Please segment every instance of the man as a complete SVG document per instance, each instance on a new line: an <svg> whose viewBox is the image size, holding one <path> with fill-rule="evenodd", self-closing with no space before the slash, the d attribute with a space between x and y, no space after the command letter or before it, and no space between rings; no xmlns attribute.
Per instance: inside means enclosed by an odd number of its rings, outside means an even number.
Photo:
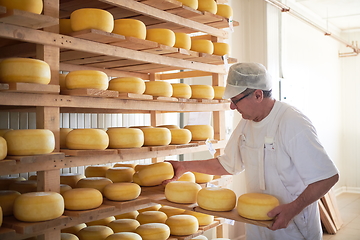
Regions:
<svg viewBox="0 0 360 240"><path fill-rule="evenodd" d="M271 96L271 77L263 65L255 63L239 63L233 65L229 71L224 98L231 98L231 109L236 110L242 115L242 119L232 134L224 150L224 154L216 158L200 161L186 161L182 162L170 161L174 167L175 175L173 179L163 182L165 183L175 180L184 173L188 171L200 172L215 175L222 175L237 174L245 170L246 183L248 192L256 192L270 194L278 198L281 204L269 212L267 216L274 217L274 223L270 229L247 224L246 229L247 240L297 240L304 239L318 240L322 239L322 232L317 201L337 182L339 177L337 169L318 140L315 129L309 119L295 108L285 103L277 101Z"/></svg>

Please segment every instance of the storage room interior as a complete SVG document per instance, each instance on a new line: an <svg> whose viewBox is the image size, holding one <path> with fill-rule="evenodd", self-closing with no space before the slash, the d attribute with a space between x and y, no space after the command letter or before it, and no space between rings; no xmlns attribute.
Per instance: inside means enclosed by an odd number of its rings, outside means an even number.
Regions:
<svg viewBox="0 0 360 240"><path fill-rule="evenodd" d="M357 145L360 140L360 113L358 109L360 98L357 92L360 87L360 62L358 42L360 41L360 2L356 0L337 1L311 0L219 0L216 2L229 4L233 10L233 19L238 22L238 26L226 28L229 38L224 40L231 47L229 56L240 62L258 62L266 66L273 78L273 96L279 101L283 101L295 106L309 117L317 131L319 139L339 170L340 179L332 191L337 200L335 205L340 215L341 226L336 230L336 234L329 234L326 230L323 239L343 239L352 240L359 239L360 232L360 149ZM130 110L124 113L89 112L65 111L59 113L59 128L92 128L107 129L113 127L147 126L154 125L176 125L182 128L187 125L200 124L220 124L221 135L226 141L241 118L240 114L227 108L220 117L206 111L191 111L165 113L155 110L151 110L144 113L134 113ZM19 110L13 110L0 101L0 129L36 129L39 124L37 117L38 111ZM225 219L222 225L208 230L203 233L209 240L219 237L234 240L245 239L244 223ZM215 155L206 149L199 151L189 151L174 155L166 154L148 158L123 161L127 163L151 163L155 161L174 160L186 161L212 158ZM169 83L204 84L211 85L215 82L223 85L227 74L220 74L220 78L214 81L214 75L176 79L167 79ZM240 173L226 182L226 186L234 191L238 197L246 192L244 174ZM60 174L73 173L84 173L86 165L79 165L61 168ZM32 175L37 175L36 171L27 172L23 171L5 175L10 177L20 176L27 179ZM38 239L61 239L49 234L39 235ZM226 69L232 64L225 61L224 65ZM4 25L0 16L0 32ZM0 33L0 40L8 38ZM26 239L17 234L15 239ZM109 161L105 164L113 166L114 162ZM0 49L0 60L4 58ZM70 71L60 69L63 74ZM182 71L176 70L168 73L176 73ZM1 89L0 96L6 92ZM48 55L44 59L52 59ZM29 233L26 237L34 237Z"/></svg>

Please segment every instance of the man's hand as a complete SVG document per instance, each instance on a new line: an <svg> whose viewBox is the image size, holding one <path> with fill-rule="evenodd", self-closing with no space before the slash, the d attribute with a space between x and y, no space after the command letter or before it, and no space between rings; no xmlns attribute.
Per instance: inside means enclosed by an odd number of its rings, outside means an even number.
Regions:
<svg viewBox="0 0 360 240"><path fill-rule="evenodd" d="M300 211L294 206L294 202L291 203L277 206L267 214L270 217L274 218L274 222L272 226L268 229L275 230L281 229L287 227L289 223L295 216L301 212L301 209Z"/></svg>
<svg viewBox="0 0 360 240"><path fill-rule="evenodd" d="M186 171L185 167L183 166L184 162L176 161L170 160L172 161L166 161L164 162L168 162L172 164L174 170L174 174L173 178L165 180L162 183L162 185L165 185L170 182L178 180Z"/></svg>

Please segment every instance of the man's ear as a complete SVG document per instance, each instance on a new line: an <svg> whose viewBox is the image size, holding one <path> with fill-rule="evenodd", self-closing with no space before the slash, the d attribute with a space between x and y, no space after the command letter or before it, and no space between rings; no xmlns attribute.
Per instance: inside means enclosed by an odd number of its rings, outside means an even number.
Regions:
<svg viewBox="0 0 360 240"><path fill-rule="evenodd" d="M263 98L263 91L259 89L257 89L254 93L254 94L256 98L256 100L257 100L261 101Z"/></svg>

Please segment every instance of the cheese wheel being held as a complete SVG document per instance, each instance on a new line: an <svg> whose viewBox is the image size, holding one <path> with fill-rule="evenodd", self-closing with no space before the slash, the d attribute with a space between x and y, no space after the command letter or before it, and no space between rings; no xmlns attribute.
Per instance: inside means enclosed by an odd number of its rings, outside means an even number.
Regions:
<svg viewBox="0 0 360 240"><path fill-rule="evenodd" d="M212 187L207 187L202 189L198 192L197 204L201 207L201 208L212 211L228 211L233 210L236 204L236 194L231 190L226 188Z"/></svg>
<svg viewBox="0 0 360 240"><path fill-rule="evenodd" d="M171 97L173 93L173 89L171 84L167 82L163 81L146 81L145 84L146 85L145 92L143 93L150 95L160 97Z"/></svg>
<svg viewBox="0 0 360 240"><path fill-rule="evenodd" d="M137 148L143 146L144 142L144 136L143 132L139 129L135 128L117 127L113 127L115 128L110 128L106 131L109 137L109 148Z"/></svg>
<svg viewBox="0 0 360 240"><path fill-rule="evenodd" d="M191 215L182 214L180 215L175 215L170 217L166 220L166 224L170 227L170 231L171 235L190 235L195 233L198 231L199 225L197 218Z"/></svg>
<svg viewBox="0 0 360 240"><path fill-rule="evenodd" d="M195 172L191 172L194 174L195 178L195 182L198 183L206 183L212 181L214 177L214 175L207 174L203 173Z"/></svg>
<svg viewBox="0 0 360 240"><path fill-rule="evenodd" d="M95 150L104 150L108 147L109 143L109 138L107 134L104 130L98 129L75 129L68 133L68 134L66 138L66 146L70 149L84 150L88 150L92 149Z"/></svg>
<svg viewBox="0 0 360 240"><path fill-rule="evenodd" d="M144 137L144 145L147 146L160 146L169 145L171 142L171 131L167 128L154 127L152 128L146 128L140 129L143 131Z"/></svg>
<svg viewBox="0 0 360 240"><path fill-rule="evenodd" d="M102 194L103 192L105 187L109 184L113 183L111 180L105 177L87 177L79 180L76 185L76 188L93 188L99 190Z"/></svg>
<svg viewBox="0 0 360 240"><path fill-rule="evenodd" d="M37 14L41 14L43 9L43 1L41 0L25 0L27 1L19 0L0 0L0 5L10 9L17 9Z"/></svg>
<svg viewBox="0 0 360 240"><path fill-rule="evenodd" d="M194 173L190 172L187 172L185 173L179 177L180 178L176 181L185 181L192 182L196 182L196 179Z"/></svg>
<svg viewBox="0 0 360 240"><path fill-rule="evenodd" d="M165 186L165 190L164 193L167 200L172 202L179 203L196 203L198 191L199 192L201 188L202 187L198 184L193 182L181 181L174 181L169 183Z"/></svg>
<svg viewBox="0 0 360 240"><path fill-rule="evenodd" d="M188 50L190 50L191 46L191 38L188 34L179 32L175 32L175 42L174 47L178 48L182 48Z"/></svg>
<svg viewBox="0 0 360 240"><path fill-rule="evenodd" d="M170 144L177 145L182 144L186 144L190 142L192 138L191 131L187 129L170 129L171 135L171 140Z"/></svg>
<svg viewBox="0 0 360 240"><path fill-rule="evenodd" d="M192 91L191 99L213 99L215 94L214 91L213 87L209 85L190 85Z"/></svg>
<svg viewBox="0 0 360 240"><path fill-rule="evenodd" d="M142 169L138 172L139 178L141 182L142 186L153 186L160 185L164 180L171 179L174 175L174 170L172 166L169 162L160 162L149 165L143 169Z"/></svg>
<svg viewBox="0 0 360 240"><path fill-rule="evenodd" d="M102 203L103 201L103 197L100 191L96 189L92 188L74 188L63 193L63 196L65 204L65 209L72 210L86 210L93 209L99 207Z"/></svg>
<svg viewBox="0 0 360 240"><path fill-rule="evenodd" d="M116 19L114 22L114 26L113 33L125 36L128 36L137 38L145 40L146 36L146 26L142 21L135 19Z"/></svg>
<svg viewBox="0 0 360 240"><path fill-rule="evenodd" d="M106 240L142 240L141 236L139 234L132 232L118 232L120 233L116 233L112 234L105 239Z"/></svg>
<svg viewBox="0 0 360 240"><path fill-rule="evenodd" d="M114 183L110 184L105 187L103 192L105 197L110 200L115 201L127 201L132 200L138 198L141 192L141 188L138 184L134 183L126 182L117 182L119 183Z"/></svg>
<svg viewBox="0 0 360 240"><path fill-rule="evenodd" d="M106 175L106 171L112 166L108 165L94 165L90 166L87 166L85 169L85 176L88 177L105 177Z"/></svg>
<svg viewBox="0 0 360 240"><path fill-rule="evenodd" d="M136 229L136 233L138 233L142 238L142 240L166 240L169 238L170 234L170 229L166 224L162 223L148 223L146 224L141 225Z"/></svg>
<svg viewBox="0 0 360 240"><path fill-rule="evenodd" d="M120 77L118 78L114 78L109 81L109 85L108 89L117 91L121 93L128 93L143 94L145 91L145 87L146 89L145 83L141 78L135 77Z"/></svg>
<svg viewBox="0 0 360 240"><path fill-rule="evenodd" d="M140 223L135 219L116 219L107 224L114 232L114 233L121 232L135 232L136 228L140 226Z"/></svg>
<svg viewBox="0 0 360 240"><path fill-rule="evenodd" d="M131 167L112 167L114 168L109 168L106 172L106 177L110 179L111 181L115 183L122 182L132 182L133 180L133 175L135 172L135 170Z"/></svg>
<svg viewBox="0 0 360 240"><path fill-rule="evenodd" d="M213 139L214 137L214 131L212 126L210 125L187 125L183 128L191 130L192 136L192 140L195 141L203 141L209 139Z"/></svg>
<svg viewBox="0 0 360 240"><path fill-rule="evenodd" d="M11 216L13 213L13 209L14 203L17 197L18 197L21 195L18 191L12 190L1 190L0 193L0 207L1 207L3 212L3 216Z"/></svg>
<svg viewBox="0 0 360 240"><path fill-rule="evenodd" d="M85 177L83 174L79 173L63 173L61 174L60 175L60 183L63 184L69 185L70 187L75 188L77 183L80 179L85 178Z"/></svg>
<svg viewBox="0 0 360 240"><path fill-rule="evenodd" d="M183 83L171 83L173 91L172 96L172 97L181 98L189 99L190 98L192 94L190 85Z"/></svg>
<svg viewBox="0 0 360 240"><path fill-rule="evenodd" d="M5 158L7 155L7 144L6 140L2 137L0 135L0 160L6 159Z"/></svg>
<svg viewBox="0 0 360 240"><path fill-rule="evenodd" d="M233 10L230 5L224 4L217 4L217 10L216 15L222 16L226 18L229 18L233 16Z"/></svg>
<svg viewBox="0 0 360 240"><path fill-rule="evenodd" d="M168 29L165 29L157 28L155 29L147 29L146 36L146 40L157 42L157 43L165 45L172 47L175 45L175 34L172 30Z"/></svg>
<svg viewBox="0 0 360 240"><path fill-rule="evenodd" d="M267 213L276 207L279 206L279 200L275 197L271 195L267 194L257 193L248 193L241 195L238 199L237 208L237 212L238 212L240 216L251 219L256 220L270 220L273 218L268 217Z"/></svg>
<svg viewBox="0 0 360 240"><path fill-rule="evenodd" d="M80 240L105 240L106 238L114 233L112 229L110 227L106 226L97 225L95 226L88 226L80 230L77 235L78 236Z"/></svg>
<svg viewBox="0 0 360 240"><path fill-rule="evenodd" d="M78 9L72 12L70 16L71 22L71 27L73 31L79 31L87 29L95 29L107 32L112 32L114 27L114 19L112 14L106 10L93 8L81 8L83 9Z"/></svg>
<svg viewBox="0 0 360 240"><path fill-rule="evenodd" d="M107 74L101 71L95 70L75 70L77 71L72 71L67 74L65 78L65 82L67 90L68 89L80 89L84 88L89 89L94 89L105 90L109 87L108 86L109 83Z"/></svg>
<svg viewBox="0 0 360 240"><path fill-rule="evenodd" d="M213 45L212 41L205 39L192 39L191 44L191 50L194 51L201 53L212 54L213 54L214 49L214 45Z"/></svg>
<svg viewBox="0 0 360 240"><path fill-rule="evenodd" d="M216 14L217 10L217 3L213 0L198 0L198 10L201 11L206 11L211 13Z"/></svg>
<svg viewBox="0 0 360 240"><path fill-rule="evenodd" d="M136 219L140 224L140 225L148 223L165 223L167 216L164 212L160 211L146 211L139 213L139 214Z"/></svg>

